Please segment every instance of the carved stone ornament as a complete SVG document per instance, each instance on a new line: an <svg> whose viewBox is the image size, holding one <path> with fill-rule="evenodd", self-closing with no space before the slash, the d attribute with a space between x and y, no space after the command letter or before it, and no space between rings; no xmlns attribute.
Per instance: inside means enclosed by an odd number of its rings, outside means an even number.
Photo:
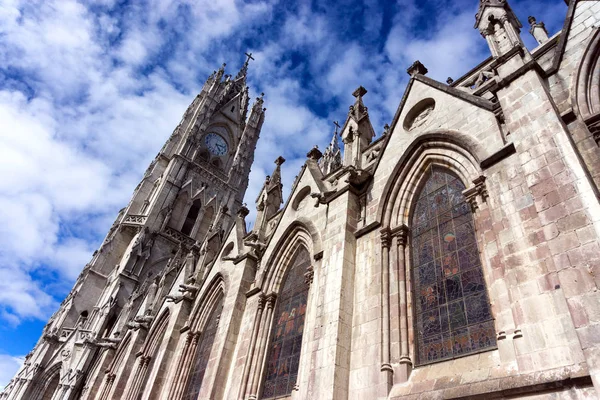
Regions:
<svg viewBox="0 0 600 400"><path fill-rule="evenodd" d="M408 113L405 119L404 126L405 130L411 131L422 126L427 123L429 119L435 108L435 102L432 98L427 98L417 103Z"/></svg>

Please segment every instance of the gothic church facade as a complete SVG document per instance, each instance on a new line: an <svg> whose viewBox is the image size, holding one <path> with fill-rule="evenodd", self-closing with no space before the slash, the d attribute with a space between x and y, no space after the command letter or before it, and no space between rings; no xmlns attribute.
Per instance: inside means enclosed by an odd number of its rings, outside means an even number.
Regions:
<svg viewBox="0 0 600 400"><path fill-rule="evenodd" d="M439 399L462 398L597 399L600 391L600 0L570 0L563 29L550 38L543 23L530 17L528 28L539 44L530 52L521 41L522 25L505 0L481 0L474 24L490 47L491 56L461 78L441 83L426 76L427 68L417 61L408 69L411 79L391 124L378 136L370 122L363 86L354 91L355 101L340 132L343 153L336 134L326 151L310 150L286 201L282 195L280 156L256 200L257 217L253 229L246 231L247 208L242 202L265 112L262 97L250 102L246 85L247 61L235 77L224 75L224 67L210 77L155 160L66 299L47 324L40 339L13 380L0 395L1 400L216 399Z"/></svg>

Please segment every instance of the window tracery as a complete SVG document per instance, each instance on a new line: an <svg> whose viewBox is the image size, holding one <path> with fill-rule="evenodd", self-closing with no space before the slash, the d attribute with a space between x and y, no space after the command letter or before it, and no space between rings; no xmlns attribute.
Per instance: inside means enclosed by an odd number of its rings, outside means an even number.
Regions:
<svg viewBox="0 0 600 400"><path fill-rule="evenodd" d="M496 343L493 321L477 245L471 208L463 196L464 184L456 177L445 170L437 167L429 167L426 181L420 192L412 217L412 267L417 352L417 363L422 364L449 359L495 347Z"/></svg>
<svg viewBox="0 0 600 400"><path fill-rule="evenodd" d="M271 344L268 352L265 384L262 398L269 399L287 395L291 393L296 383L299 365L309 286L305 279L305 274L310 266L310 257L308 251L302 248L298 253L283 283L283 287L279 295L274 315L271 336Z"/></svg>

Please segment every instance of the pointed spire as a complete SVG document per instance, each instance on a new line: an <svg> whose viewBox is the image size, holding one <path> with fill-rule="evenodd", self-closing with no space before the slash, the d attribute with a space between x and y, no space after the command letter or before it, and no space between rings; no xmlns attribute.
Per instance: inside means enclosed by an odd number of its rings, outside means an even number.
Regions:
<svg viewBox="0 0 600 400"><path fill-rule="evenodd" d="M349 111L349 115L353 117L357 122L361 120L364 116L368 115L368 108L363 104L362 97L367 94L367 90L363 86L359 86L353 93L353 95L356 99L355 104L350 107Z"/></svg>
<svg viewBox="0 0 600 400"><path fill-rule="evenodd" d="M542 44L549 41L548 32L545 26L544 22L537 22L536 18L532 16L529 16L528 21L530 24L530 28L529 32L536 40L538 44Z"/></svg>
<svg viewBox="0 0 600 400"><path fill-rule="evenodd" d="M235 78L235 80L241 79L241 78L245 79L247 74L249 64L250 60L254 60L252 53L245 53L245 54L247 58L242 67L238 73Z"/></svg>
<svg viewBox="0 0 600 400"><path fill-rule="evenodd" d="M506 0L480 0L479 8L476 16L475 27L488 42L491 52L494 57L498 57L505 54L513 48L518 46L524 47L520 35L520 30L523 26Z"/></svg>
<svg viewBox="0 0 600 400"><path fill-rule="evenodd" d="M332 172L338 169L342 164L341 152L338 141L338 130L340 127L338 121L333 121L335 126L333 135L330 143L323 154L322 158L319 159L319 166L324 175L327 175Z"/></svg>
<svg viewBox="0 0 600 400"><path fill-rule="evenodd" d="M276 167L271 176L269 182L267 189L267 191L270 191L275 188L279 188L279 190L282 186L281 179L281 166L286 160L281 156L279 156L275 161Z"/></svg>

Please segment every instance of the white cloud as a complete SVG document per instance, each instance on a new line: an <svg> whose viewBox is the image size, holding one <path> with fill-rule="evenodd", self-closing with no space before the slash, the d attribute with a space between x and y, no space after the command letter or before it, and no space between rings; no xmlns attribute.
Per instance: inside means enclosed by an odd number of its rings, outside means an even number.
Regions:
<svg viewBox="0 0 600 400"><path fill-rule="evenodd" d="M24 361L24 357L18 357L0 354L0 391L4 388L13 377Z"/></svg>

